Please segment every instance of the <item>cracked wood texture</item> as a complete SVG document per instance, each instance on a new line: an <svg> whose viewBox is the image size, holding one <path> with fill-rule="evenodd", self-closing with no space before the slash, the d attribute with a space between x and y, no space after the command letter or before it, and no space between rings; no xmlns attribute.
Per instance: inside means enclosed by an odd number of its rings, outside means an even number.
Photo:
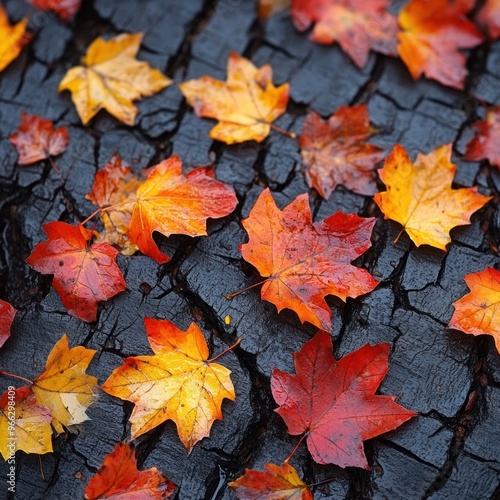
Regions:
<svg viewBox="0 0 500 500"><path fill-rule="evenodd" d="M59 94L56 87L67 69L77 63L88 45L99 35L144 31L140 57L178 82L207 75L224 80L227 58L231 50L243 54L259 66L272 63L275 85L291 82L291 105L275 124L298 134L309 109L328 117L341 106L367 103L373 124L379 131L370 142L390 151L397 141L415 158L417 152L428 152L447 142L456 141L457 186L479 185L482 194L499 196L500 173L477 162L465 162L462 156L473 133L471 123L484 117L483 101L500 105L500 42L486 44L470 53L471 76L463 93L426 80L413 81L401 61L372 53L364 69L357 69L336 46L319 46L295 30L286 11L260 23L252 0L87 0L71 25L49 12L32 14L29 28L36 33L30 47L0 75L0 295L19 309L9 340L0 352L0 368L33 379L41 371L47 355L64 332L73 344L99 350L88 371L102 383L126 356L150 354L143 325L144 316L171 320L183 330L194 320L201 327L214 357L241 336L241 347L225 355L223 363L231 370L237 398L223 403L223 420L215 422L211 434L187 454L170 421L136 440L139 469L156 466L178 486L177 500L228 500L236 498L226 484L244 474L246 468L263 470L265 462L282 463L297 443L275 411L268 381L273 368L293 372L292 354L316 332L311 325L301 325L292 311L277 313L273 305L260 300L257 288L228 301L224 296L256 282L250 267L242 263L238 245L247 241L240 220L246 217L262 189L268 186L281 209L301 193L310 193L315 220L322 220L339 209L365 217L378 216L371 249L356 262L382 282L371 294L344 303L328 299L333 312L333 337L336 356L344 355L367 343L392 342L389 372L379 392L398 396L400 404L421 414L398 430L372 440L364 445L371 471L316 465L302 444L291 462L306 483L318 483L332 477L337 480L314 487L314 499L500 499L500 358L490 337L473 337L446 329L453 312L452 303L468 292L463 276L500 263L491 249L500 245L500 209L493 205L472 217L472 225L454 229L448 253L428 247L415 248L404 234L393 244L400 227L383 219L370 199L338 187L327 202L309 190L303 178L297 142L274 132L261 144L250 142L231 147L208 139L212 121L195 117L175 85L137 103L140 111L135 127L127 128L105 113L100 113L87 128L82 126L68 94ZM175 153L181 157L186 170L214 162L216 178L235 186L240 203L234 215L209 224L209 238L157 240L175 258L164 267L143 256L117 257L127 283L127 291L100 306L96 323L87 324L66 314L49 278L30 270L23 260L44 237L41 224L56 220L76 223L95 210L84 195L91 190L96 169L103 167L116 152L137 172ZM42 456L43 477L37 455L17 454L17 499L82 499L85 486L118 441L128 439L131 405L102 393L87 413L91 419L66 437L54 437L54 453ZM20 168L8 136L18 128L22 111L43 116L69 129L70 145L57 160L59 174L46 162ZM24 1L5 0L12 22L33 11ZM6 463L0 465L1 491L6 487ZM1 393L14 381L1 377ZM406 2L396 0L390 8L395 12Z"/></svg>

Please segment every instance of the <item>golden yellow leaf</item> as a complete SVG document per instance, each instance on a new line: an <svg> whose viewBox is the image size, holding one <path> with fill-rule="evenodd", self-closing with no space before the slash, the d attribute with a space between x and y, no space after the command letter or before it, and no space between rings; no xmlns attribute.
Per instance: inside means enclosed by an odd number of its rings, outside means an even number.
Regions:
<svg viewBox="0 0 500 500"><path fill-rule="evenodd" d="M179 85L182 92L198 116L216 119L220 121L210 132L211 138L230 144L253 140L260 142L268 136L271 128L270 124L285 111L289 96L289 84L284 84L276 88L272 82L272 67L268 65L257 68L247 59L233 52L229 57L227 71L228 77L226 82L220 81L208 76L204 76L198 79L188 81Z"/></svg>
<svg viewBox="0 0 500 500"><path fill-rule="evenodd" d="M65 334L54 347L48 357L45 369L34 381L32 388L37 400L38 404L48 407L52 412L53 419L52 424L54 428L59 434L64 432L64 427L81 423L88 419L86 409L94 400L94 390L97 386L97 378L86 374L85 371L96 351L80 346L69 349L68 338Z"/></svg>
<svg viewBox="0 0 500 500"><path fill-rule="evenodd" d="M72 99L84 124L88 123L101 109L105 109L119 120L128 125L134 124L138 109L133 105L133 101L145 96L150 96L171 84L171 80L164 76L159 70L151 68L146 61L138 61L135 57L139 50L143 34L137 34L121 34L109 40L98 38L89 46L86 56L82 60L82 65L70 69L60 83L58 91L69 90L72 94Z"/></svg>
<svg viewBox="0 0 500 500"><path fill-rule="evenodd" d="M26 28L29 21L25 18L18 23L12 26L10 24L5 10L0 3L0 71L7 67L20 53L24 45L28 42L30 38L26 33Z"/></svg>
<svg viewBox="0 0 500 500"><path fill-rule="evenodd" d="M396 145L392 153L387 157L384 167L379 172L380 177L386 186L387 191L374 195L374 199L387 219L398 221L416 245L427 244L446 251L446 246L451 240L449 233L453 227L470 224L470 216L492 198L477 193L477 187L457 189L451 187L456 168L451 162L452 144L446 144L426 155L418 154L414 164L402 146Z"/></svg>
<svg viewBox="0 0 500 500"><path fill-rule="evenodd" d="M209 354L206 342L200 330L193 322L185 333L168 320L160 321L145 317L145 325L149 342L155 354L151 356L126 357L123 366L116 369L101 387L105 392L121 399L133 402L135 406L130 418L132 440L171 418L176 424L179 436L188 451L201 439L209 435L211 427L215 419L222 419L221 405L224 398L235 400L235 394L229 370L221 365L207 360Z"/></svg>

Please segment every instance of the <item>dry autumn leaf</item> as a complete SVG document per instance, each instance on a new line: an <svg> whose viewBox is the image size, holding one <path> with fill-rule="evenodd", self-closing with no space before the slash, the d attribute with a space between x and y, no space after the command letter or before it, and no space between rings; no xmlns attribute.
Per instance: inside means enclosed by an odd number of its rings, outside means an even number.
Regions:
<svg viewBox="0 0 500 500"><path fill-rule="evenodd" d="M479 12L476 17L478 24L486 29L488 36L490 40L495 40L500 37L500 2L497 0L487 0Z"/></svg>
<svg viewBox="0 0 500 500"><path fill-rule="evenodd" d="M0 300L0 346L1 348L10 336L11 332L11 327L15 317L17 311L12 305L5 301Z"/></svg>
<svg viewBox="0 0 500 500"><path fill-rule="evenodd" d="M51 158L64 152L69 144L69 140L67 127L54 128L52 121L44 119L35 115L29 115L23 111L20 125L18 131L9 137L10 142L15 146L19 155L18 164L23 165L29 165L45 159L50 159L53 165Z"/></svg>
<svg viewBox="0 0 500 500"><path fill-rule="evenodd" d="M58 14L60 18L67 22L72 20L75 15L79 10L81 6L82 0L29 0L27 2L41 10L48 11L52 11Z"/></svg>
<svg viewBox="0 0 500 500"><path fill-rule="evenodd" d="M196 80L191 80L179 85L183 94L198 116L216 119L220 122L210 130L210 138L230 144L253 140L260 142L269 135L272 122L284 113L288 102L289 94L289 84L284 84L276 88L272 82L272 69L269 64L257 69L248 59L233 53L229 56L227 70L227 82L220 81L208 76L204 76Z"/></svg>
<svg viewBox="0 0 500 500"><path fill-rule="evenodd" d="M54 274L53 286L60 295L63 304L70 314L88 322L96 320L98 302L106 300L124 290L126 286L122 274L115 261L118 251L106 243L99 243L89 244L93 233L80 225L75 226L62 222L50 222L43 226L49 240L38 244L25 261L34 269L44 274Z"/></svg>
<svg viewBox="0 0 500 500"><path fill-rule="evenodd" d="M271 378L271 389L275 400L280 407L276 410L284 420L291 435L305 434L309 451L316 462L322 464L335 464L341 467L356 467L369 468L363 449L363 441L367 440L396 428L414 416L415 412L406 409L395 402L395 397L375 394L388 370L388 360L391 348L388 342L374 346L366 345L337 361L332 354L332 342L328 332L320 331L294 355L296 376L275 369Z"/></svg>
<svg viewBox="0 0 500 500"><path fill-rule="evenodd" d="M114 397L133 402L135 406L130 418L132 440L170 419L176 423L179 436L189 453L193 446L204 437L208 436L214 420L222 418L221 404L224 398L235 400L235 393L230 377L230 370L208 359L209 351L202 333L194 323L190 325L186 332L180 330L168 320L161 321L146 317L144 321L149 342L155 354L151 356L128 357L124 361L124 365L116 369L102 386L103 390Z"/></svg>
<svg viewBox="0 0 500 500"><path fill-rule="evenodd" d="M454 305L455 311L449 323L450 327L464 332L468 334L479 335L485 334L493 336L497 350L500 354L500 271L488 267L484 271L465 275L464 279L471 292L452 304Z"/></svg>
<svg viewBox="0 0 500 500"><path fill-rule="evenodd" d="M494 106L487 110L486 119L477 121L472 124L472 128L475 130L476 134L467 145L467 149L465 155L466 159L472 161L488 160L490 164L495 166L500 169L500 106Z"/></svg>
<svg viewBox="0 0 500 500"><path fill-rule="evenodd" d="M418 79L422 74L443 84L455 88L462 89L467 71L465 64L467 57L458 50L474 47L482 42L483 38L473 23L465 16L474 6L474 0L431 0L411 0L399 13L398 21L402 30L398 35L398 53L408 68L413 78Z"/></svg>
<svg viewBox="0 0 500 500"><path fill-rule="evenodd" d="M171 80L164 76L159 70L151 68L146 61L138 61L135 57L140 49L143 33L119 35L109 40L98 38L89 46L86 56L82 58L82 65L70 69L59 85L59 91L68 90L72 93L72 99L83 124L87 124L101 109L105 109L120 121L128 125L134 124L138 109L133 105L133 101L145 96L150 96L171 84Z"/></svg>
<svg viewBox="0 0 500 500"><path fill-rule="evenodd" d="M325 295L334 295L345 301L347 297L356 297L373 290L378 283L368 271L351 265L352 261L365 252L371 245L370 238L375 219L363 219L354 214L348 215L338 212L321 222L313 223L307 195L300 195L282 211L277 208L270 192L267 188L262 192L246 220L242 222L249 236L249 242L240 246L243 258L257 269L262 277L266 278L261 290L261 298L273 303L280 312L284 308L294 309L302 323L306 321L322 329L331 330L331 310L325 300Z"/></svg>
<svg viewBox="0 0 500 500"><path fill-rule="evenodd" d="M246 470L245 475L228 485L235 490L236 497L241 500L313 500L313 496L308 486L299 477L295 468L285 462L280 466L270 463L264 465L265 471L250 470Z"/></svg>
<svg viewBox="0 0 500 500"><path fill-rule="evenodd" d="M387 157L383 169L379 170L380 177L386 186L387 191L374 195L374 199L387 219L391 219L399 223L417 246L427 244L446 251L446 246L451 240L449 233L453 227L470 224L470 216L488 202L492 198L478 193L477 187L457 189L451 187L456 168L451 162L452 144L446 144L426 155L418 154L414 164L402 146L396 145L392 153Z"/></svg>
<svg viewBox="0 0 500 500"><path fill-rule="evenodd" d="M49 408L53 419L52 425L59 434L63 433L65 427L79 424L87 420L86 410L94 400L94 392L97 387L97 378L86 374L85 371L88 367L96 351L80 346L69 348L68 338L65 334L56 344L49 355L43 372L33 381L32 390L36 397L38 404Z"/></svg>
<svg viewBox="0 0 500 500"><path fill-rule="evenodd" d="M140 472L137 467L137 462L133 446L127 443L119 442L113 451L105 457L103 463L95 476L91 478L85 490L85 500L110 499L158 500L171 497L177 487L155 467Z"/></svg>
<svg viewBox="0 0 500 500"><path fill-rule="evenodd" d="M299 141L303 161L306 166L305 175L309 186L315 188L324 199L328 199L339 184L354 192L363 195L372 195L376 193L376 165L385 157L382 148L367 143L368 139L376 132L370 127L368 110L365 104L356 106L348 107L342 107L326 121L322 120L319 114L312 112L307 115Z"/></svg>
<svg viewBox="0 0 500 500"><path fill-rule="evenodd" d="M26 18L11 27L4 7L0 4L0 71L6 68L11 62L17 58L25 44L29 41L30 37L26 34L26 29L28 22Z"/></svg>
<svg viewBox="0 0 500 500"><path fill-rule="evenodd" d="M18 389L9 388L2 396L0 400L0 454L7 460L14 456L17 449L28 453L42 454L52 452L52 430L50 425L52 418L50 409L39 405L30 387L26 386Z"/></svg>
<svg viewBox="0 0 500 500"><path fill-rule="evenodd" d="M311 40L324 44L339 43L342 49L354 62L358 67L364 68L371 50L388 55L396 55L397 33L397 22L395 17L386 10L390 2L389 0L292 0L292 19L296 28L301 31L307 30L312 24L316 22L311 35Z"/></svg>

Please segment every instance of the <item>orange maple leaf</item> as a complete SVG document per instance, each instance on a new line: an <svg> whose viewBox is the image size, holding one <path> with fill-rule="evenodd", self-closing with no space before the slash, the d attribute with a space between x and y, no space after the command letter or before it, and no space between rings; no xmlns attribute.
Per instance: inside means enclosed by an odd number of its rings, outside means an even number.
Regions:
<svg viewBox="0 0 500 500"><path fill-rule="evenodd" d="M497 0L486 0L484 5L479 12L476 17L478 24L482 26L487 30L488 36L490 40L495 40L500 37L500 2Z"/></svg>
<svg viewBox="0 0 500 500"><path fill-rule="evenodd" d="M1 348L10 336L11 332L10 332L12 324L16 315L17 311L12 305L5 301L0 300L0 346Z"/></svg>
<svg viewBox="0 0 500 500"><path fill-rule="evenodd" d="M26 28L29 20L25 18L15 25L11 26L8 19L7 14L3 6L0 3L0 71L6 68L11 62L17 58L25 44L30 40L30 36L26 34Z"/></svg>
<svg viewBox="0 0 500 500"><path fill-rule="evenodd" d="M472 128L476 131L476 135L471 140L468 144L465 156L466 159L472 161L487 160L493 165L500 169L500 106L495 106L487 110L486 119L477 121L472 124Z"/></svg>
<svg viewBox="0 0 500 500"><path fill-rule="evenodd" d="M309 186L315 188L323 198L328 199L338 185L343 185L348 189L363 195L373 195L377 191L375 166L385 157L382 149L366 142L375 131L369 124L369 115L366 104L350 107L342 107L326 121L322 120L319 114L313 112L309 113L305 121L299 140L303 162L306 166L305 175Z"/></svg>
<svg viewBox="0 0 500 500"><path fill-rule="evenodd" d="M72 99L83 124L87 124L101 109L105 109L120 121L128 125L134 124L138 109L133 105L133 101L145 96L150 96L171 84L171 80L164 76L159 70L151 68L147 62L137 60L135 56L139 50L143 33L119 35L109 40L98 38L89 46L86 56L82 60L82 65L70 69L59 85L59 91L68 90L72 93Z"/></svg>
<svg viewBox="0 0 500 500"><path fill-rule="evenodd" d="M95 243L89 246L92 235L92 231L85 229L82 225L75 226L62 222L50 222L43 226L49 240L38 244L26 260L30 266L41 273L54 275L54 287L59 294L63 304L70 314L88 322L96 320L98 302L106 300L124 290L126 285L120 270L115 262L118 251L106 243Z"/></svg>
<svg viewBox="0 0 500 500"><path fill-rule="evenodd" d="M500 271L488 267L484 271L465 275L464 279L471 292L452 304L454 305L455 311L449 323L450 327L464 332L468 334L477 335L487 334L493 336L497 350L500 354Z"/></svg>
<svg viewBox="0 0 500 500"><path fill-rule="evenodd" d="M223 82L208 76L204 76L196 80L191 80L179 85L183 94L198 116L216 119L220 122L210 130L211 138L230 144L253 140L260 142L269 135L272 122L284 113L288 102L289 94L289 84L284 84L276 88L272 82L272 69L270 65L263 66L259 69L254 66L251 61L237 54L233 53L229 56L227 70L227 81Z"/></svg>
<svg viewBox="0 0 500 500"><path fill-rule="evenodd" d="M350 264L371 246L370 237L376 219L363 219L354 214L347 215L339 212L318 223L313 223L307 194L300 195L281 212L277 207L270 192L267 188L262 192L249 215L242 223L249 236L249 242L240 246L243 258L257 269L262 277L266 278L261 290L261 298L273 303L278 309L289 308L296 312L302 322L306 321L325 330L331 330L331 310L325 300L325 295L334 295L345 301L347 297L356 297L373 290L378 283L368 271Z"/></svg>
<svg viewBox="0 0 500 500"><path fill-rule="evenodd" d="M123 499L127 498L139 500L158 500L171 497L177 487L155 467L140 472L137 467L137 461L135 455L135 450L131 444L119 442L111 453L107 455L95 476L91 478L85 490L85 500L110 499Z"/></svg>
<svg viewBox="0 0 500 500"><path fill-rule="evenodd" d="M379 170L380 177L386 186L387 191L374 195L374 199L387 219L391 219L399 223L417 246L427 244L446 251L446 246L451 240L449 233L453 227L469 224L471 215L489 201L492 197L484 196L478 193L478 187L455 189L451 187L456 168L451 162L452 144L445 144L427 155L419 154L414 164L402 146L396 145L393 151L386 159L383 169Z"/></svg>
<svg viewBox="0 0 500 500"><path fill-rule="evenodd" d="M458 50L474 47L482 42L483 38L473 23L465 16L474 6L474 0L411 0L400 12L398 21L403 31L398 34L398 53L408 68L413 78L417 79L423 74L427 77L438 81L447 86L462 89L467 71L465 66L466 56Z"/></svg>
<svg viewBox="0 0 500 500"><path fill-rule="evenodd" d="M238 499L243 500L313 500L313 496L308 486L299 477L295 468L285 462L280 466L270 463L264 465L265 471L247 470L243 476L234 481L229 483L229 486L234 489Z"/></svg>
<svg viewBox="0 0 500 500"><path fill-rule="evenodd" d="M312 23L316 23L311 34L311 40L324 44L338 42L342 49L354 62L360 68L364 67L367 61L370 50L389 55L396 55L397 33L397 22L395 17L386 10L390 2L389 0L292 0L292 17L295 27L301 31L308 29Z"/></svg>
<svg viewBox="0 0 500 500"><path fill-rule="evenodd" d="M133 402L135 406L130 418L132 440L170 419L176 423L179 436L189 453L193 446L204 437L208 436L214 420L222 418L221 404L224 398L235 400L235 393L230 377L230 370L208 359L208 347L201 331L193 322L184 333L168 320L159 321L146 317L144 321L149 342L155 354L151 356L141 356L125 358L124 365L115 370L101 387L105 392L121 399Z"/></svg>

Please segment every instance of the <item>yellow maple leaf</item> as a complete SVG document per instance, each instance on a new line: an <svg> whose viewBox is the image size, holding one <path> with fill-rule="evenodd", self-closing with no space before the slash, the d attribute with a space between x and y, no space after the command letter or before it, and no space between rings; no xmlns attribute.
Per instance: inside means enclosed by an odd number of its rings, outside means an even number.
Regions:
<svg viewBox="0 0 500 500"><path fill-rule="evenodd" d="M271 128L271 123L285 111L289 96L289 84L284 84L276 88L272 82L272 69L270 65L265 65L258 69L249 60L233 52L229 57L227 69L228 76L226 82L220 81L208 76L204 76L198 79L188 81L179 85L182 92L198 116L216 119L220 122L210 130L211 138L230 144L253 140L260 142L268 136Z"/></svg>
<svg viewBox="0 0 500 500"><path fill-rule="evenodd" d="M32 389L39 404L50 408L53 419L52 424L57 433L64 433L64 427L81 423L88 419L86 412L87 407L94 401L94 391L97 386L97 378L86 374L85 371L96 351L80 346L69 349L68 338L65 334L54 347L48 357L44 371L34 380Z"/></svg>
<svg viewBox="0 0 500 500"><path fill-rule="evenodd" d="M25 18L15 25L10 25L7 14L3 6L0 3L0 71L7 67L20 53L24 45L28 42L30 38L26 33L26 28L29 20Z"/></svg>
<svg viewBox="0 0 500 500"><path fill-rule="evenodd" d="M51 412L49 408L38 405L35 396L32 392L30 387L26 386L18 389L9 388L0 399L0 453L7 461L12 458L17 450L21 450L30 453L42 454L54 451L52 445Z"/></svg>
<svg viewBox="0 0 500 500"><path fill-rule="evenodd" d="M446 246L451 240L449 233L453 227L470 224L470 216L489 201L493 197L483 196L477 192L477 187L455 189L451 187L456 168L450 161L452 148L452 144L446 144L426 155L418 154L416 161L412 162L404 148L399 145L395 146L393 151L387 158L384 166L379 172L379 176L386 186L387 191L374 195L374 199L387 219L398 221L416 245L427 244L446 251Z"/></svg>
<svg viewBox="0 0 500 500"><path fill-rule="evenodd" d="M83 124L87 124L101 109L105 109L119 120L128 125L134 124L138 109L133 105L133 101L145 96L150 96L171 84L171 80L164 76L159 70L151 68L146 61L138 61L135 57L139 50L143 33L135 34L121 34L109 40L98 38L89 46L86 56L82 58L82 65L70 69L60 83L58 91L71 90L72 98Z"/></svg>
<svg viewBox="0 0 500 500"><path fill-rule="evenodd" d="M188 451L201 439L209 435L211 427L215 419L222 419L221 405L224 398L235 400L234 388L230 378L230 370L207 359L209 354L206 342L201 331L193 322L185 332L180 330L170 321L145 318L145 325L149 342L155 354L151 356L126 357L123 366L116 369L101 387L105 392L121 399L133 402L135 406L130 418L132 440L171 418L176 424L179 436Z"/></svg>

